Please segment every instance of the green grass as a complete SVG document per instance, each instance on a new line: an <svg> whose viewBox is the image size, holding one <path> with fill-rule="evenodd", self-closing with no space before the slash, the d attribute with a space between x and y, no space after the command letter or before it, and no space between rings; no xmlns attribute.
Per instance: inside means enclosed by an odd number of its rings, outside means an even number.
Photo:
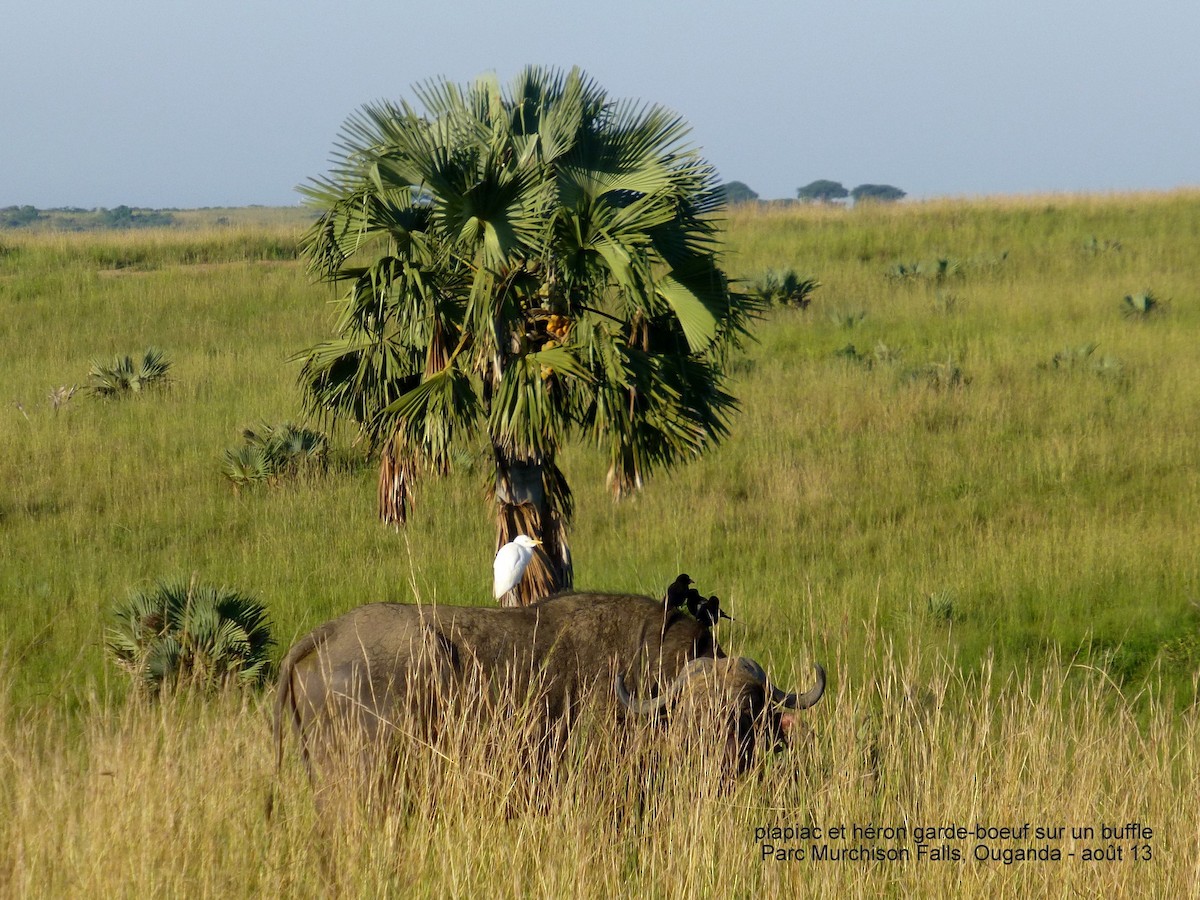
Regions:
<svg viewBox="0 0 1200 900"><path fill-rule="evenodd" d="M850 703L883 685L942 684L961 713L986 719L994 735L1033 734L1077 742L1102 733L1123 748L1143 747L1156 727L1183 747L1194 724L1200 649L1200 442L1195 422L1200 405L1200 194L1181 194L880 205L851 209L734 210L728 220L729 270L750 283L770 269L791 269L822 282L809 309L771 312L732 369L741 409L728 442L685 468L651 480L639 497L614 505L604 487L604 460L588 447L570 447L562 463L577 495L572 537L577 587L659 593L684 570L737 618L718 635L727 648L801 680L813 658L830 664L837 738L826 757L859 751ZM482 457L445 480L420 482L412 523L399 533L375 522L375 471L339 433L330 473L236 492L220 474L222 455L250 425L301 418L293 354L331 333L330 292L307 278L294 254L302 223L234 222L122 234L0 233L0 428L6 452L0 455L0 614L4 618L5 738L31 739L44 755L7 759L31 780L8 793L33 811L42 758L62 761L67 819L110 830L70 805L90 791L88 754L120 754L155 729L122 704L127 685L102 652L112 604L161 577L198 577L260 598L271 612L280 656L296 636L349 607L376 600L490 603L491 514L483 499L488 470ZM677 873L657 842L646 856L626 844L627 870L602 852L602 884L670 892L662 886L795 887L783 870ZM139 354L154 345L172 362L169 386L132 399L101 401L78 392L55 412L48 393L86 381L90 359ZM967 753L971 735L947 724L944 767L924 776L916 761L929 750L911 735L894 746L933 818L953 764L985 766L1006 748ZM1171 798L1194 794L1195 760L1185 754L1138 788L1179 842L1198 831ZM298 853L307 879L302 819L276 843L246 847L281 872ZM1078 670L1103 685L1082 725L1069 710ZM368 855L380 880L347 886L352 893L396 882L381 860L397 848L386 842L347 850ZM1171 303L1144 322L1123 316L1124 296L1148 291ZM237 881L203 836L202 845L210 893ZM1112 366L1054 365L1056 353L1090 344ZM481 874L429 870L425 893L444 883L479 887ZM155 886L160 860L130 850L135 883ZM527 849L546 839L538 822L517 821L504 833ZM853 815L901 814L865 796L837 794ZM1064 691L1024 711L1020 685L1058 684ZM215 714L214 730L241 734L259 715ZM1096 784L1097 810L1124 809L1116 786ZM1032 799L1009 791L1000 807L1013 815L1033 815ZM464 824L438 833L448 846L483 835ZM1065 790L1053 753L1037 777ZM168 794L152 801L167 817L183 815ZM956 793L949 816L969 814L972 800ZM977 694L986 684L1010 686L997 702ZM1046 809L1062 819L1084 815L1070 803ZM265 735L249 735L246 753L263 754ZM879 670L894 652L903 676ZM72 836L49 831L45 851ZM285 878L252 883L287 890ZM735 833L735 853L752 852Z"/></svg>
<svg viewBox="0 0 1200 900"><path fill-rule="evenodd" d="M1200 226L1195 194L1146 197L881 207L734 214L729 228L734 260L744 278L779 264L802 269L825 284L807 314L780 314L762 328L744 377L745 430L732 443L744 451L733 465L772 539L757 562L778 557L780 544L800 552L784 570L806 571L835 607L860 612L867 597L894 613L899 631L949 641L969 668L990 650L1011 666L1050 648L1110 657L1114 676L1134 680L1158 662L1183 685L1200 659L1161 656L1162 647L1200 631L1196 508L1200 451L1191 422L1200 399L1200 358L1196 357L1197 315L1189 252ZM1134 323L1121 316L1125 287L1140 284L1180 299L1162 321ZM1051 364L1060 348L1091 342L1120 364L1119 372L1062 371ZM896 260L961 260L955 275L896 280L888 272ZM836 356L848 342L864 353L883 342L897 358L867 367ZM916 373L935 362L961 369L963 385L940 390ZM940 626L918 615L931 595L952 599L953 614ZM826 313L836 308L864 310L866 315L849 330ZM1085 250L1088 238L1098 234L1121 245L1103 255ZM936 301L948 289L958 298L948 311ZM696 476L716 458L681 476ZM770 502L781 491L790 502Z"/></svg>
<svg viewBox="0 0 1200 900"><path fill-rule="evenodd" d="M853 636L853 623L878 608L896 634L954 648L968 669L990 652L1014 668L1049 649L1113 656L1114 675L1137 679L1158 663L1182 686L1198 661L1177 651L1200 627L1196 518L1200 489L1194 418L1200 396L1197 304L1190 293L1200 230L1200 196L1176 195L733 212L728 226L731 270L749 281L768 268L794 267L822 281L810 310L772 312L733 369L742 409L730 441L695 464L652 481L643 495L617 506L605 497L600 457L581 446L566 457L580 510L572 532L579 587L657 592L683 568L742 615L730 639L775 653L776 622L812 613L832 627L830 642ZM0 264L8 452L0 464L9 492L0 509L7 602L15 624L9 647L20 659L17 694L100 677L99 634L111 602L154 577L194 572L263 596L285 638L358 601L411 598L412 583L442 601L485 602L492 526L480 494L487 475L483 460L442 483L422 483L414 523L403 535L375 525L370 463L299 484L235 495L219 476L221 455L249 424L297 418L300 405L290 355L329 333L328 289L312 284L293 257L299 228L289 225L104 234L17 235ZM80 393L55 413L46 396L56 386L84 383L89 359L131 353L158 345L173 365L168 389L128 402L99 402ZM1155 321L1133 322L1121 316L1122 298L1142 284L1175 302ZM1053 367L1055 353L1088 342L1120 365L1113 374ZM958 259L954 275L895 279L893 262ZM871 364L837 355L849 343ZM1120 249L1088 250L1097 234ZM851 328L834 312L863 311ZM947 613L926 615L935 595Z"/></svg>

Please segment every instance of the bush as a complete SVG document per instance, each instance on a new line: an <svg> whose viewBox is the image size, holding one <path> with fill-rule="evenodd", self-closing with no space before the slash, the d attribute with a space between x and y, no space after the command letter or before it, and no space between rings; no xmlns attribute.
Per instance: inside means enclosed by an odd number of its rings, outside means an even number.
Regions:
<svg viewBox="0 0 1200 900"><path fill-rule="evenodd" d="M1067 372L1091 372L1102 376L1119 377L1123 375L1123 365L1119 359L1111 356L1095 356L1098 346L1095 342L1082 345L1064 348L1053 356L1049 364L1052 369Z"/></svg>
<svg viewBox="0 0 1200 900"><path fill-rule="evenodd" d="M780 271L769 270L753 284L752 293L765 305L793 306L804 310L812 303L812 294L822 285L814 278L798 276L793 270Z"/></svg>
<svg viewBox="0 0 1200 900"><path fill-rule="evenodd" d="M94 396L109 398L126 396L166 382L166 376L171 366L170 362L164 359L162 351L151 347L145 353L140 363L136 365L130 356L115 357L109 365L94 359L91 363L88 388Z"/></svg>
<svg viewBox="0 0 1200 900"><path fill-rule="evenodd" d="M267 678L269 664L268 649L274 642L265 608L259 601L229 589L199 584L194 576L191 580L162 580L149 592L136 592L113 608L116 624L107 631L106 646L118 666L132 675L136 685L152 695L181 685L210 690L230 684L257 686Z"/></svg>
<svg viewBox="0 0 1200 900"><path fill-rule="evenodd" d="M962 275L962 264L956 259L949 257L941 257L932 262L918 262L898 263L892 266L887 272L887 276L893 280L903 282L911 282L927 279L936 282L942 282L954 277ZM999 260L1003 261L1004 257Z"/></svg>
<svg viewBox="0 0 1200 900"><path fill-rule="evenodd" d="M1164 302L1152 292L1148 290L1137 294L1126 295L1123 300L1123 314L1126 318L1138 320L1145 320L1162 312L1165 308Z"/></svg>
<svg viewBox="0 0 1200 900"><path fill-rule="evenodd" d="M225 451L221 472L238 488L260 482L272 482L284 477L295 477L303 472L326 471L328 455L328 440L325 434L285 423L276 426L262 423L255 428L248 428L243 431L244 445Z"/></svg>

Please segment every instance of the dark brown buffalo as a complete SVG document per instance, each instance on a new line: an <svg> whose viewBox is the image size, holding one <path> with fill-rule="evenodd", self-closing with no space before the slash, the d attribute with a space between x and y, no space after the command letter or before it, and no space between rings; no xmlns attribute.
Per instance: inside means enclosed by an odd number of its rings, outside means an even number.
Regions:
<svg viewBox="0 0 1200 900"><path fill-rule="evenodd" d="M569 727L585 697L594 692L612 698L615 689L628 711L664 712L675 700L707 689L715 702L728 702L739 770L745 767L753 750L749 727L767 718L767 727L781 735L791 721L778 708L804 708L818 701L825 685L822 671L817 688L800 698L771 688L761 668L749 660L726 660L708 628L689 616L644 596L566 593L520 609L379 603L360 607L317 628L294 644L280 666L274 734L280 760L285 720L294 725L310 775L320 789L322 777L346 750L345 734L356 734L363 764L379 764L381 749L403 736L434 742L443 716L462 710L461 697L504 694L534 701L543 711L547 733ZM693 660L709 660L702 674ZM645 699L633 701L628 687Z"/></svg>
<svg viewBox="0 0 1200 900"><path fill-rule="evenodd" d="M817 684L803 695L785 692L771 684L761 666L750 658L716 658L700 657L690 661L664 691L655 697L636 700L630 695L621 676L616 675L616 692L623 706L634 714L669 717L675 725L693 731L715 724L717 732L725 736L721 750L725 772L742 773L751 766L758 748L778 749L784 745L795 723L795 710L809 708L820 700L825 690L826 675L822 666L816 664Z"/></svg>

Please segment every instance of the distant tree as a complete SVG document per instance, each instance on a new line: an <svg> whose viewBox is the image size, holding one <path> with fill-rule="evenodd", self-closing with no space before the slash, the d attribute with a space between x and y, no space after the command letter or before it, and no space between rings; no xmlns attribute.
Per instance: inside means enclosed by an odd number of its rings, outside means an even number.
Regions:
<svg viewBox="0 0 1200 900"><path fill-rule="evenodd" d="M24 206L11 206L0 209L0 227L10 227L14 228L26 226L38 220L40 215L38 210L32 206L26 205Z"/></svg>
<svg viewBox="0 0 1200 900"><path fill-rule="evenodd" d="M759 195L745 184L739 181L733 181L722 185L721 190L724 195L726 203L730 205L755 201L759 199Z"/></svg>
<svg viewBox="0 0 1200 900"><path fill-rule="evenodd" d="M132 209L124 204L112 209L101 208L95 211L93 227L123 229L170 226L174 223L174 218L170 213L157 210L150 210Z"/></svg>
<svg viewBox="0 0 1200 900"><path fill-rule="evenodd" d="M842 184L834 181L821 179L814 181L807 185L797 189L797 199L808 202L830 202L846 198L849 194Z"/></svg>
<svg viewBox="0 0 1200 900"><path fill-rule="evenodd" d="M852 189L850 195L855 203L864 201L887 202L893 202L906 196L906 192L891 185L873 184L862 184Z"/></svg>
<svg viewBox="0 0 1200 900"><path fill-rule="evenodd" d="M128 227L132 224L133 218L133 210L124 204L112 209L107 209L101 208L98 212L99 223L105 226L117 228Z"/></svg>

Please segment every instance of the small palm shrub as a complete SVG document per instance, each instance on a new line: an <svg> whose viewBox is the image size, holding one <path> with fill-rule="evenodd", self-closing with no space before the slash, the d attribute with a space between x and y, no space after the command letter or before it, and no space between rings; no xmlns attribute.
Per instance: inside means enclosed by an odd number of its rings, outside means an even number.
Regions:
<svg viewBox="0 0 1200 900"><path fill-rule="evenodd" d="M1123 314L1127 319L1144 320L1160 313L1165 309L1164 302L1151 291L1146 291L1136 294L1126 295L1123 300Z"/></svg>
<svg viewBox="0 0 1200 900"><path fill-rule="evenodd" d="M325 434L286 423L276 426L261 422L260 426L243 430L243 445L225 451L221 472L237 488L263 482L273 482L286 477L295 477L304 472L324 472L327 466L328 454L328 439Z"/></svg>
<svg viewBox="0 0 1200 900"><path fill-rule="evenodd" d="M944 257L936 260L932 268L931 277L938 281L942 281L951 277L962 274L962 267L960 262L952 258Z"/></svg>
<svg viewBox="0 0 1200 900"><path fill-rule="evenodd" d="M911 262L905 263L897 263L887 270L887 276L891 279L897 281L906 281L918 278L923 275L923 268L919 262Z"/></svg>
<svg viewBox="0 0 1200 900"><path fill-rule="evenodd" d="M853 329L865 319L867 315L866 309L839 308L828 311L828 319L835 326L847 330Z"/></svg>
<svg viewBox="0 0 1200 900"><path fill-rule="evenodd" d="M136 363L130 356L117 356L109 364L93 359L89 376L89 390L93 395L106 398L119 397L141 392L151 387L165 383L171 362L164 358L162 351L152 347L145 352L140 362Z"/></svg>
<svg viewBox="0 0 1200 900"><path fill-rule="evenodd" d="M849 344L834 353L836 357L849 360L859 364L871 370L877 366L889 365L899 362L903 355L903 351L898 348L892 347L879 340L872 351L862 352L853 344Z"/></svg>
<svg viewBox="0 0 1200 900"><path fill-rule="evenodd" d="M160 580L152 590L134 592L112 610L116 622L106 633L106 647L118 666L130 674L139 688L152 695L180 686L211 690L231 684L256 687L267 678L269 666L268 648L274 643L265 607L257 600L229 589L200 584L194 579Z"/></svg>
<svg viewBox="0 0 1200 900"><path fill-rule="evenodd" d="M220 473L234 485L235 490L250 485L270 480L274 475L273 463L263 448L248 445L225 450Z"/></svg>
<svg viewBox="0 0 1200 900"><path fill-rule="evenodd" d="M1089 372L1108 377L1120 377L1123 373L1123 365L1119 359L1111 356L1097 356L1095 352L1099 345L1095 343L1089 343L1077 346L1065 348L1054 355L1050 362L1050 367L1056 370L1067 372Z"/></svg>
<svg viewBox="0 0 1200 900"><path fill-rule="evenodd" d="M798 276L793 270L780 271L770 270L754 283L751 292L764 306L788 306L805 309L811 304L813 293L822 285L814 278Z"/></svg>
<svg viewBox="0 0 1200 900"><path fill-rule="evenodd" d="M65 385L61 385L56 388L52 388L49 392L47 396L53 411L57 413L60 409L68 403L78 390L78 385L73 385L69 387Z"/></svg>
<svg viewBox="0 0 1200 900"><path fill-rule="evenodd" d="M941 257L932 262L904 262L894 264L886 273L889 279L899 282L906 282L910 283L927 280L939 283L964 274L963 265L959 260L951 257ZM997 265L1007 257L1007 252L997 259Z"/></svg>
<svg viewBox="0 0 1200 900"><path fill-rule="evenodd" d="M1088 367L1092 363L1094 351L1098 348L1098 344L1091 342L1073 347L1067 347L1053 355L1051 362L1051 366L1056 369L1065 370L1075 370Z"/></svg>
<svg viewBox="0 0 1200 900"><path fill-rule="evenodd" d="M904 381L911 383L924 383L934 390L947 391L962 388L969 384L971 379L966 375L952 356L943 361L933 361L923 366L907 370L902 377Z"/></svg>
<svg viewBox="0 0 1200 900"><path fill-rule="evenodd" d="M927 597L926 612L927 618L933 622L950 624L958 618L953 597L948 591L939 591L931 594Z"/></svg>

